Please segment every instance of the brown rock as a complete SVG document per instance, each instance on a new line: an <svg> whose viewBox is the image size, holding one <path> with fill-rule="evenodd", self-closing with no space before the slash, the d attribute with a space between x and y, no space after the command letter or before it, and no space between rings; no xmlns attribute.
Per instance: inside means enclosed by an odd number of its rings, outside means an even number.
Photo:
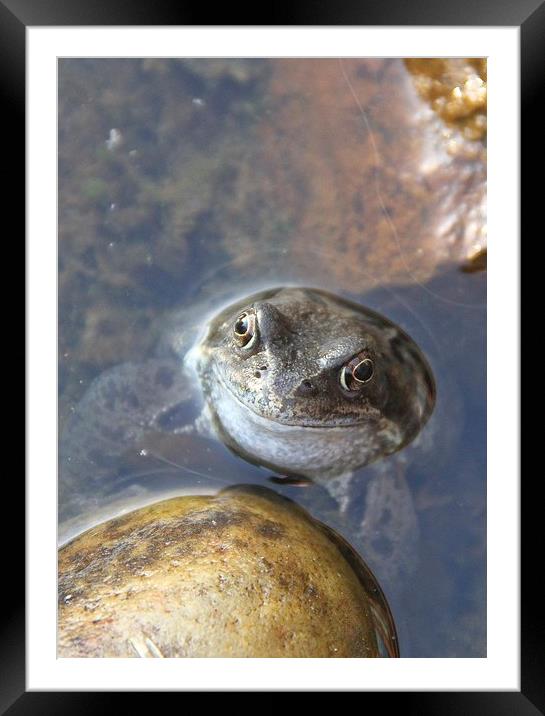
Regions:
<svg viewBox="0 0 545 716"><path fill-rule="evenodd" d="M410 58L405 61L407 67L414 77L415 84L420 95L427 100L434 111L447 123L459 129L467 139L475 140L485 138L487 126L487 62L485 58Z"/></svg>
<svg viewBox="0 0 545 716"><path fill-rule="evenodd" d="M93 528L62 547L59 553L59 657L379 657L379 641L384 637L392 656L398 655L395 630L387 604L371 573L345 541L290 501L265 488L234 487L213 496L178 497L143 508Z"/></svg>
<svg viewBox="0 0 545 716"><path fill-rule="evenodd" d="M274 113L265 118L258 129L262 145L245 201L241 194L239 210L245 213L260 203L272 208L285 228L274 241L275 248L285 241L290 267L301 267L315 275L317 281L333 281L346 289L362 292L376 285L429 280L443 264L459 263L486 244L486 150L480 142L469 141L456 129L447 128L427 106L402 60L337 59L303 60L282 59L273 61L269 91ZM244 250L239 246L236 254L251 256L253 238Z"/></svg>

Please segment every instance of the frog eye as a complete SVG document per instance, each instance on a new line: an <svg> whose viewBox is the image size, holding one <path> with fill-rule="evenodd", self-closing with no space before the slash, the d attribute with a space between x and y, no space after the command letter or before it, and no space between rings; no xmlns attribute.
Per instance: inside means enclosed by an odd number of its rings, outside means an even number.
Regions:
<svg viewBox="0 0 545 716"><path fill-rule="evenodd" d="M236 320L233 328L235 340L239 346L245 349L251 348L257 337L256 317L254 313L248 312L242 312Z"/></svg>
<svg viewBox="0 0 545 716"><path fill-rule="evenodd" d="M340 378L340 383L343 389L350 392L358 391L367 383L372 379L374 372L374 363L370 358L366 357L356 356L341 369Z"/></svg>

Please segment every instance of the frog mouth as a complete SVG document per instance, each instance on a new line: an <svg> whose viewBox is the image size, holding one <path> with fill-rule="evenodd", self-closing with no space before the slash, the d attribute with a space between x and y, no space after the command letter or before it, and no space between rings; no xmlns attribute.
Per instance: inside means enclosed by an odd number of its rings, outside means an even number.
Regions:
<svg viewBox="0 0 545 716"><path fill-rule="evenodd" d="M349 420L343 421L342 417L336 418L336 422L329 421L315 422L296 421L284 420L264 414L248 403L242 400L241 398L223 378L216 369L214 373L216 379L224 390L238 405L244 408L262 420L269 422L288 428L292 427L313 430L320 429L337 430L341 430L352 427L361 427L369 423L380 423L381 419L380 412L375 408L370 408L363 419L359 420Z"/></svg>

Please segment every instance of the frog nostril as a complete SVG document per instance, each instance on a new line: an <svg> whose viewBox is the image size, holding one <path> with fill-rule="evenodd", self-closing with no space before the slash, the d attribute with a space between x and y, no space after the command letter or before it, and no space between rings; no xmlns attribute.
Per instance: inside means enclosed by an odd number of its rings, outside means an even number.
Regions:
<svg viewBox="0 0 545 716"><path fill-rule="evenodd" d="M317 390L313 382L305 378L300 384L297 389L297 395L308 396L315 394Z"/></svg>

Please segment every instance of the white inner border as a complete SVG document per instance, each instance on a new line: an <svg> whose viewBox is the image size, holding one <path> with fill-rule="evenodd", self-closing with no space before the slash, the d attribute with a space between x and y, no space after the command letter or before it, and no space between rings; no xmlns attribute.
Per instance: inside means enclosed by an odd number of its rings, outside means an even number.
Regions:
<svg viewBox="0 0 545 716"><path fill-rule="evenodd" d="M519 28L398 28L352 27L329 28L303 27L27 28L28 52L27 139L28 325L27 580L27 690L44 690L323 689L404 690L520 690L519 659L519 421L518 386L519 362L517 346L519 321ZM56 190L56 88L57 56L85 57L200 56L266 57L281 56L373 56L488 57L489 174L488 395L488 657L480 659L141 659L56 659L56 277L57 273L56 240L57 201ZM505 353L506 331L508 336L510 368L506 381L502 363L493 359Z"/></svg>

